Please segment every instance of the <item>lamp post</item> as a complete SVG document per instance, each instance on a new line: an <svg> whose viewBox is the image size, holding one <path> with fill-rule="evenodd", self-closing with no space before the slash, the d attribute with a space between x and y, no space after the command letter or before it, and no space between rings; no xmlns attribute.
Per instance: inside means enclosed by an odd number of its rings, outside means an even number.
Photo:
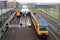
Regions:
<svg viewBox="0 0 60 40"><path fill-rule="evenodd" d="M60 31L60 8L59 6L59 10L58 19L58 31Z"/></svg>
<svg viewBox="0 0 60 40"><path fill-rule="evenodd" d="M2 9L1 7L1 11L0 20L0 29L2 26Z"/></svg>

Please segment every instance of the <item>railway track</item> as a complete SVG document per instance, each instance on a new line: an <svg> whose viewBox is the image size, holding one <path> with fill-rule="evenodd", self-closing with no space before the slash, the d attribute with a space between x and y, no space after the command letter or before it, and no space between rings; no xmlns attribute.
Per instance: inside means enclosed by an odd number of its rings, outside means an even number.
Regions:
<svg viewBox="0 0 60 40"><path fill-rule="evenodd" d="M20 18L16 17L16 14L10 23L11 24L19 24Z"/></svg>
<svg viewBox="0 0 60 40"><path fill-rule="evenodd" d="M59 26L53 22L43 15L41 13L40 16L41 16L47 21L50 26L49 25L50 30L52 30L54 36L56 36L55 39L58 40L60 39L59 31L58 33L57 30L59 29L55 28Z"/></svg>
<svg viewBox="0 0 60 40"><path fill-rule="evenodd" d="M19 18L18 19L15 15L14 17L10 24L10 29L5 37L5 39L3 40L55 40L52 34L50 32L49 35L47 38L48 39L38 39L35 31L33 25L30 26L32 27L28 27L27 25L28 19L30 23L31 21L29 16L24 17L22 16ZM44 20L41 18L39 19L40 18L36 16L38 15L34 15L38 18L38 20L42 20L41 19ZM21 26L21 24L22 24L22 25Z"/></svg>
<svg viewBox="0 0 60 40"><path fill-rule="evenodd" d="M34 29L33 26L29 27L27 25L24 27L25 26L15 27L11 27L10 30L7 35L5 39L6 40L39 40L37 37ZM19 23L20 24L21 22L24 26L25 24L24 25L22 21L24 21L25 23L25 20L27 24L28 19L30 23L30 21L31 21L29 17L26 17L26 20L25 19L24 17L21 17Z"/></svg>
<svg viewBox="0 0 60 40"><path fill-rule="evenodd" d="M4 24L0 29L0 38L1 40L8 29L7 27L6 29L7 23L8 25L13 18L15 14L15 12L9 16L11 16L12 17L8 17L10 18L6 20ZM2 31L3 31L3 32L2 33Z"/></svg>
<svg viewBox="0 0 60 40"><path fill-rule="evenodd" d="M49 27L48 28L49 34L46 40L55 40L57 39L53 36L51 31L53 30ZM41 21L45 21L46 22L45 18L44 20L41 16L38 16L37 14L35 15L39 22ZM50 29L52 30L49 30ZM43 38L43 40L44 40L44 39Z"/></svg>
<svg viewBox="0 0 60 40"><path fill-rule="evenodd" d="M54 28L57 28L58 24L51 20L45 15L41 14L43 12L39 12L37 9L36 12L36 13L40 13L38 14L43 17L45 19L51 24L54 26L56 27ZM58 29L56 29L56 30L57 30Z"/></svg>
<svg viewBox="0 0 60 40"><path fill-rule="evenodd" d="M52 36L55 40L60 40L60 39L54 31L54 29L53 31L51 27L50 27L50 24L48 30Z"/></svg>

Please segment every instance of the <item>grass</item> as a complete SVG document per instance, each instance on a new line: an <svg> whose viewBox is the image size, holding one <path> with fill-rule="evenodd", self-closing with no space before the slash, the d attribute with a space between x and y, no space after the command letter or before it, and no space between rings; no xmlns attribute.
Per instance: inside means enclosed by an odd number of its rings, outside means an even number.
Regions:
<svg viewBox="0 0 60 40"><path fill-rule="evenodd" d="M58 19L56 20L51 17L47 15L47 17L52 20L58 24L60 23L60 19L59 18L59 22ZM60 26L57 26L58 29L60 29ZM42 13L41 14L45 15L47 14ZM58 17L60 18L60 16ZM39 9L39 11L40 11L40 10Z"/></svg>
<svg viewBox="0 0 60 40"><path fill-rule="evenodd" d="M57 19L58 19L58 15L50 12L50 11L46 13L49 13L49 15Z"/></svg>
<svg viewBox="0 0 60 40"><path fill-rule="evenodd" d="M49 11L47 10L46 12L46 9L38 9L41 10L45 12L49 15L57 19L58 19L58 14L52 13L55 11L51 12L53 11Z"/></svg>
<svg viewBox="0 0 60 40"><path fill-rule="evenodd" d="M57 23L58 23L58 19L55 19L51 17L48 15L47 16L47 17ZM44 15L47 15L45 14L41 13ZM45 13L47 12L42 11ZM41 11L40 9L39 11Z"/></svg>

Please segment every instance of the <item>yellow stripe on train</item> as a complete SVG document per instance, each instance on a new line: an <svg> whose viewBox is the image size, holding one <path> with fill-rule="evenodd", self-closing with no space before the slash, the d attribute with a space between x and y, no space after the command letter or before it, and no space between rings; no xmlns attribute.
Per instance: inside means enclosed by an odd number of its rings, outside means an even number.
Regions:
<svg viewBox="0 0 60 40"><path fill-rule="evenodd" d="M44 35L42 34L47 35L48 35L48 30L41 31L39 27L38 23L34 15L32 14L34 13L29 14L31 15L31 19L34 26L35 30L38 35Z"/></svg>

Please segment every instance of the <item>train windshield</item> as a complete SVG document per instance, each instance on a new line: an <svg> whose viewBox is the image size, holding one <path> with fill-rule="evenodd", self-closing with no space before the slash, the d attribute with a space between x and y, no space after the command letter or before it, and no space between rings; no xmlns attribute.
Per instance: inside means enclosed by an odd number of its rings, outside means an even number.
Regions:
<svg viewBox="0 0 60 40"><path fill-rule="evenodd" d="M39 25L41 31L46 31L48 27L48 24L44 22L40 23L40 27Z"/></svg>

